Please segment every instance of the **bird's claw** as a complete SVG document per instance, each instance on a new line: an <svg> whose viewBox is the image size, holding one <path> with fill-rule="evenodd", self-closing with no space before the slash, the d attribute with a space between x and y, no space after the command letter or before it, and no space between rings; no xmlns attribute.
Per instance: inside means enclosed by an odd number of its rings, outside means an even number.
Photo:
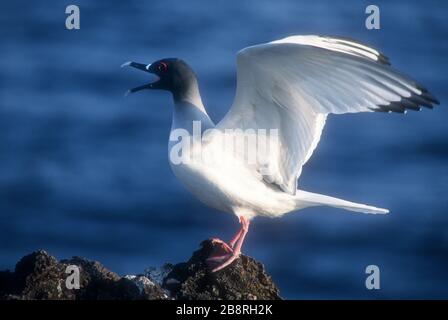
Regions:
<svg viewBox="0 0 448 320"><path fill-rule="evenodd" d="M233 257L235 253L232 247L222 240L217 238L213 238L209 240L213 243L213 249L209 257L205 259L207 266L212 269L212 273L222 268L219 268Z"/></svg>
<svg viewBox="0 0 448 320"><path fill-rule="evenodd" d="M226 252L227 253L231 253L233 252L233 248L230 246L224 241L218 238L212 238L211 240L212 244L217 245L222 249L222 251Z"/></svg>
<svg viewBox="0 0 448 320"><path fill-rule="evenodd" d="M211 272L214 273L228 266L239 257L240 253L232 252L234 253L223 256L216 257L216 260L209 261L209 259L213 259L214 257L207 259L208 265L212 268ZM218 265L215 264L219 263L218 264ZM215 266L214 267L214 268L211 267Z"/></svg>
<svg viewBox="0 0 448 320"><path fill-rule="evenodd" d="M233 255L231 254L224 254L226 255L214 256L210 257L206 259L206 261L208 264L212 264L223 261L224 260L231 257Z"/></svg>

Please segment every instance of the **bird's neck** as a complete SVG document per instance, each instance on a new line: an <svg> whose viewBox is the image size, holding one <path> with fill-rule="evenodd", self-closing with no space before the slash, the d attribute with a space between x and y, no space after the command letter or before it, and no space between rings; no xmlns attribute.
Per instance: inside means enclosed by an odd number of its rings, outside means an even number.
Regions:
<svg viewBox="0 0 448 320"><path fill-rule="evenodd" d="M201 121L201 131L214 127L214 125L207 113L201 99L197 82L189 84L188 88L173 95L174 103L174 110L171 130L172 129L184 129L191 133L193 127L193 123L197 121Z"/></svg>

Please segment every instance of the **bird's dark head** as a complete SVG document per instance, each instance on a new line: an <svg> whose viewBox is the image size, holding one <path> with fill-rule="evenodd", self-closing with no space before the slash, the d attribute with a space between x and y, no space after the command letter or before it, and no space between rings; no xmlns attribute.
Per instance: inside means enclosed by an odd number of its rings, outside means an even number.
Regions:
<svg viewBox="0 0 448 320"><path fill-rule="evenodd" d="M122 65L122 67L126 66L130 66L143 71L154 74L158 79L155 81L129 90L128 93L135 92L146 89L157 89L170 91L175 98L180 97L187 94L193 87L197 86L197 79L195 74L191 67L181 59L173 58L166 58L154 62L150 64L144 64L133 62L127 62Z"/></svg>

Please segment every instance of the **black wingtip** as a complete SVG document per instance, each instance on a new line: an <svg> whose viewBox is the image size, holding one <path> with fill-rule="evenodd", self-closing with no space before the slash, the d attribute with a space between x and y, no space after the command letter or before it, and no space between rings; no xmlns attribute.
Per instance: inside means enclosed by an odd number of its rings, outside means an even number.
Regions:
<svg viewBox="0 0 448 320"><path fill-rule="evenodd" d="M433 109L435 105L439 105L440 103L427 89L417 84L416 87L422 93L418 94L412 91L410 97L401 97L401 100L397 101L393 101L388 104L378 105L378 109L374 109L374 111L381 112L391 112L404 113L408 110L419 111L424 107L429 109Z"/></svg>
<svg viewBox="0 0 448 320"><path fill-rule="evenodd" d="M387 112L392 113L390 112L399 113L405 113L406 108L400 103L400 101L398 102L390 102L389 104L385 105L378 105L378 107L379 109L374 111L384 112Z"/></svg>
<svg viewBox="0 0 448 320"><path fill-rule="evenodd" d="M378 62L380 62L382 64L386 65L391 66L391 64L388 57L383 54L384 53L379 52L379 55L377 56Z"/></svg>

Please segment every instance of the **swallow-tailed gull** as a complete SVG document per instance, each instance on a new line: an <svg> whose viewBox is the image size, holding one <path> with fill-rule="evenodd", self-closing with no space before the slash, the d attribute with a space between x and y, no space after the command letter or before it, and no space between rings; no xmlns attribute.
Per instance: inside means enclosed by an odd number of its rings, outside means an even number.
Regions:
<svg viewBox="0 0 448 320"><path fill-rule="evenodd" d="M357 212L380 214L386 214L388 210L298 189L297 182L303 166L311 156L319 141L328 114L367 112L395 112L404 113L408 110L419 110L423 107L431 108L439 102L423 86L392 68L384 55L371 47L349 39L311 35L307 36L294 36L242 49L237 55L237 85L235 98L229 111L221 121L215 125L207 114L200 95L197 78L191 67L181 59L173 58L162 59L150 64L127 62L121 66L130 66L157 75L157 81L132 89L128 92L134 92L146 89L159 89L171 92L174 100L174 108L169 146L170 162L173 172L189 191L206 204L221 211L232 213L237 216L242 227L229 243L214 238L222 249L219 255L214 254L207 260L214 272L227 266L238 257L251 220L255 216L280 217L287 213L314 206L329 206ZM256 160L248 162L248 151L255 141L265 143L268 147L256 152ZM229 148L224 141L243 140L243 148ZM182 145L185 150L179 151L180 136L190 142ZM181 161L172 158L176 155L187 156ZM273 134L267 136L266 130ZM210 161L210 155L216 160Z"/></svg>

